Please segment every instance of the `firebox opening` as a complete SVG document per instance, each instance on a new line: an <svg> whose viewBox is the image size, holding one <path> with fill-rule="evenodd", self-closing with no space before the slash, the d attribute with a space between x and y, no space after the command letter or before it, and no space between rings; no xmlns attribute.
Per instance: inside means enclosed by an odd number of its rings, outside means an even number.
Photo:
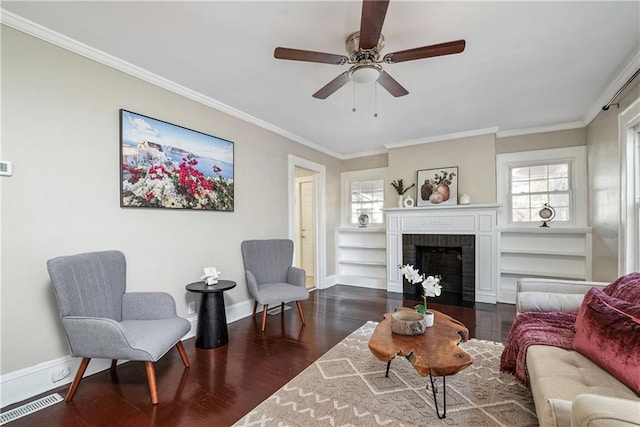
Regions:
<svg viewBox="0 0 640 427"><path fill-rule="evenodd" d="M447 248L443 247L420 246L416 248L416 263L418 268L427 275L441 276L442 294L437 299L439 303L458 306L462 304L463 297L462 286L462 247L451 247Z"/></svg>
<svg viewBox="0 0 640 427"><path fill-rule="evenodd" d="M421 273L428 275L441 275L442 294L438 297L430 299L426 302L467 307L473 307L475 303L475 236L461 235L403 235L403 264L413 264ZM421 286L417 284L413 285L404 280L403 292L406 298L421 300Z"/></svg>

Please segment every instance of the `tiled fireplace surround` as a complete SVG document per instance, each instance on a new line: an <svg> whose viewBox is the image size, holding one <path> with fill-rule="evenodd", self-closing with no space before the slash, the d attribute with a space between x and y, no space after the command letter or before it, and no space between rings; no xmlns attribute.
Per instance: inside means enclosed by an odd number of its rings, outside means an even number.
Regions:
<svg viewBox="0 0 640 427"><path fill-rule="evenodd" d="M441 274L442 278L443 292L450 292L459 294L463 302L475 302L475 235L443 234L403 234L402 239L403 264L411 264L427 275ZM423 251L428 252L428 257L439 266L432 271L421 265L420 255ZM416 285L404 280L403 287L403 295L413 295L416 291Z"/></svg>
<svg viewBox="0 0 640 427"><path fill-rule="evenodd" d="M497 303L497 239L496 220L498 205L490 204L440 206L405 208L385 208L387 232L387 291L403 293L403 277L397 266L404 264L415 264L415 246L421 246L462 248L463 268L463 293L465 299L474 298L476 302ZM473 298L472 293L470 286L473 286ZM472 273L469 267L474 267ZM405 245L407 250L405 255Z"/></svg>

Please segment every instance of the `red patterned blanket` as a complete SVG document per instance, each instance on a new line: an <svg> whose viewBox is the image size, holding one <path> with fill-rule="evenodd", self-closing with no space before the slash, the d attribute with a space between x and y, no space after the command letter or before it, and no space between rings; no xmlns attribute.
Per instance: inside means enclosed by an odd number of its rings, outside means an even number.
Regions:
<svg viewBox="0 0 640 427"><path fill-rule="evenodd" d="M525 384L527 380L526 369L526 350L531 345L548 345L571 350L575 332L574 324L577 316L577 312L528 312L519 314L514 321L505 344L505 348L501 356L500 371L510 373Z"/></svg>

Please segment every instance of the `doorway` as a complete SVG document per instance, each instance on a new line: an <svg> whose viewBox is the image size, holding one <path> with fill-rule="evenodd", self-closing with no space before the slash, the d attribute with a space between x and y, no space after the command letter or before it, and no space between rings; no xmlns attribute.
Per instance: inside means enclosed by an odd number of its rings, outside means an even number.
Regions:
<svg viewBox="0 0 640 427"><path fill-rule="evenodd" d="M307 277L311 277L314 283L307 282L309 288L324 289L326 285L326 172L325 166L293 155L288 155L289 208L289 238L295 242L294 249L294 262L296 266L305 269ZM306 237L302 238L302 228Z"/></svg>
<svg viewBox="0 0 640 427"><path fill-rule="evenodd" d="M296 183L296 245L299 249L297 253L297 263L306 273L306 284L307 288L315 288L315 232L316 228L315 207L315 172L299 167L295 167Z"/></svg>

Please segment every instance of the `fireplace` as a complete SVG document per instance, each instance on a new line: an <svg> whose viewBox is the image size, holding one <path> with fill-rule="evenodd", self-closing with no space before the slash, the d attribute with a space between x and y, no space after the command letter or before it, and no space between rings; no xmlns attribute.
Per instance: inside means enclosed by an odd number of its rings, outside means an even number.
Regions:
<svg viewBox="0 0 640 427"><path fill-rule="evenodd" d="M472 204L439 207L385 208L387 239L387 288L388 292L405 293L402 274L398 267L402 264L411 263L423 272L442 275L444 281L456 280L455 284L445 283L447 289L458 292L457 298L463 304L475 302L488 303L497 303L497 262L498 258L496 220L498 205L492 204ZM431 257L441 254L445 255L444 266L433 266ZM461 260L457 258L461 258L462 265L454 266L447 265ZM444 297L440 296L437 303L444 303ZM416 266L416 255L421 264ZM415 296L415 289L411 289L410 293ZM458 283L458 276L463 277Z"/></svg>
<svg viewBox="0 0 640 427"><path fill-rule="evenodd" d="M402 246L403 264L411 264L422 273L441 276L442 294L438 299L438 303L461 306L473 306L476 300L475 291L475 235L408 234L403 234L402 239ZM420 299L421 289L420 284L412 284L403 280L403 293L405 298Z"/></svg>

